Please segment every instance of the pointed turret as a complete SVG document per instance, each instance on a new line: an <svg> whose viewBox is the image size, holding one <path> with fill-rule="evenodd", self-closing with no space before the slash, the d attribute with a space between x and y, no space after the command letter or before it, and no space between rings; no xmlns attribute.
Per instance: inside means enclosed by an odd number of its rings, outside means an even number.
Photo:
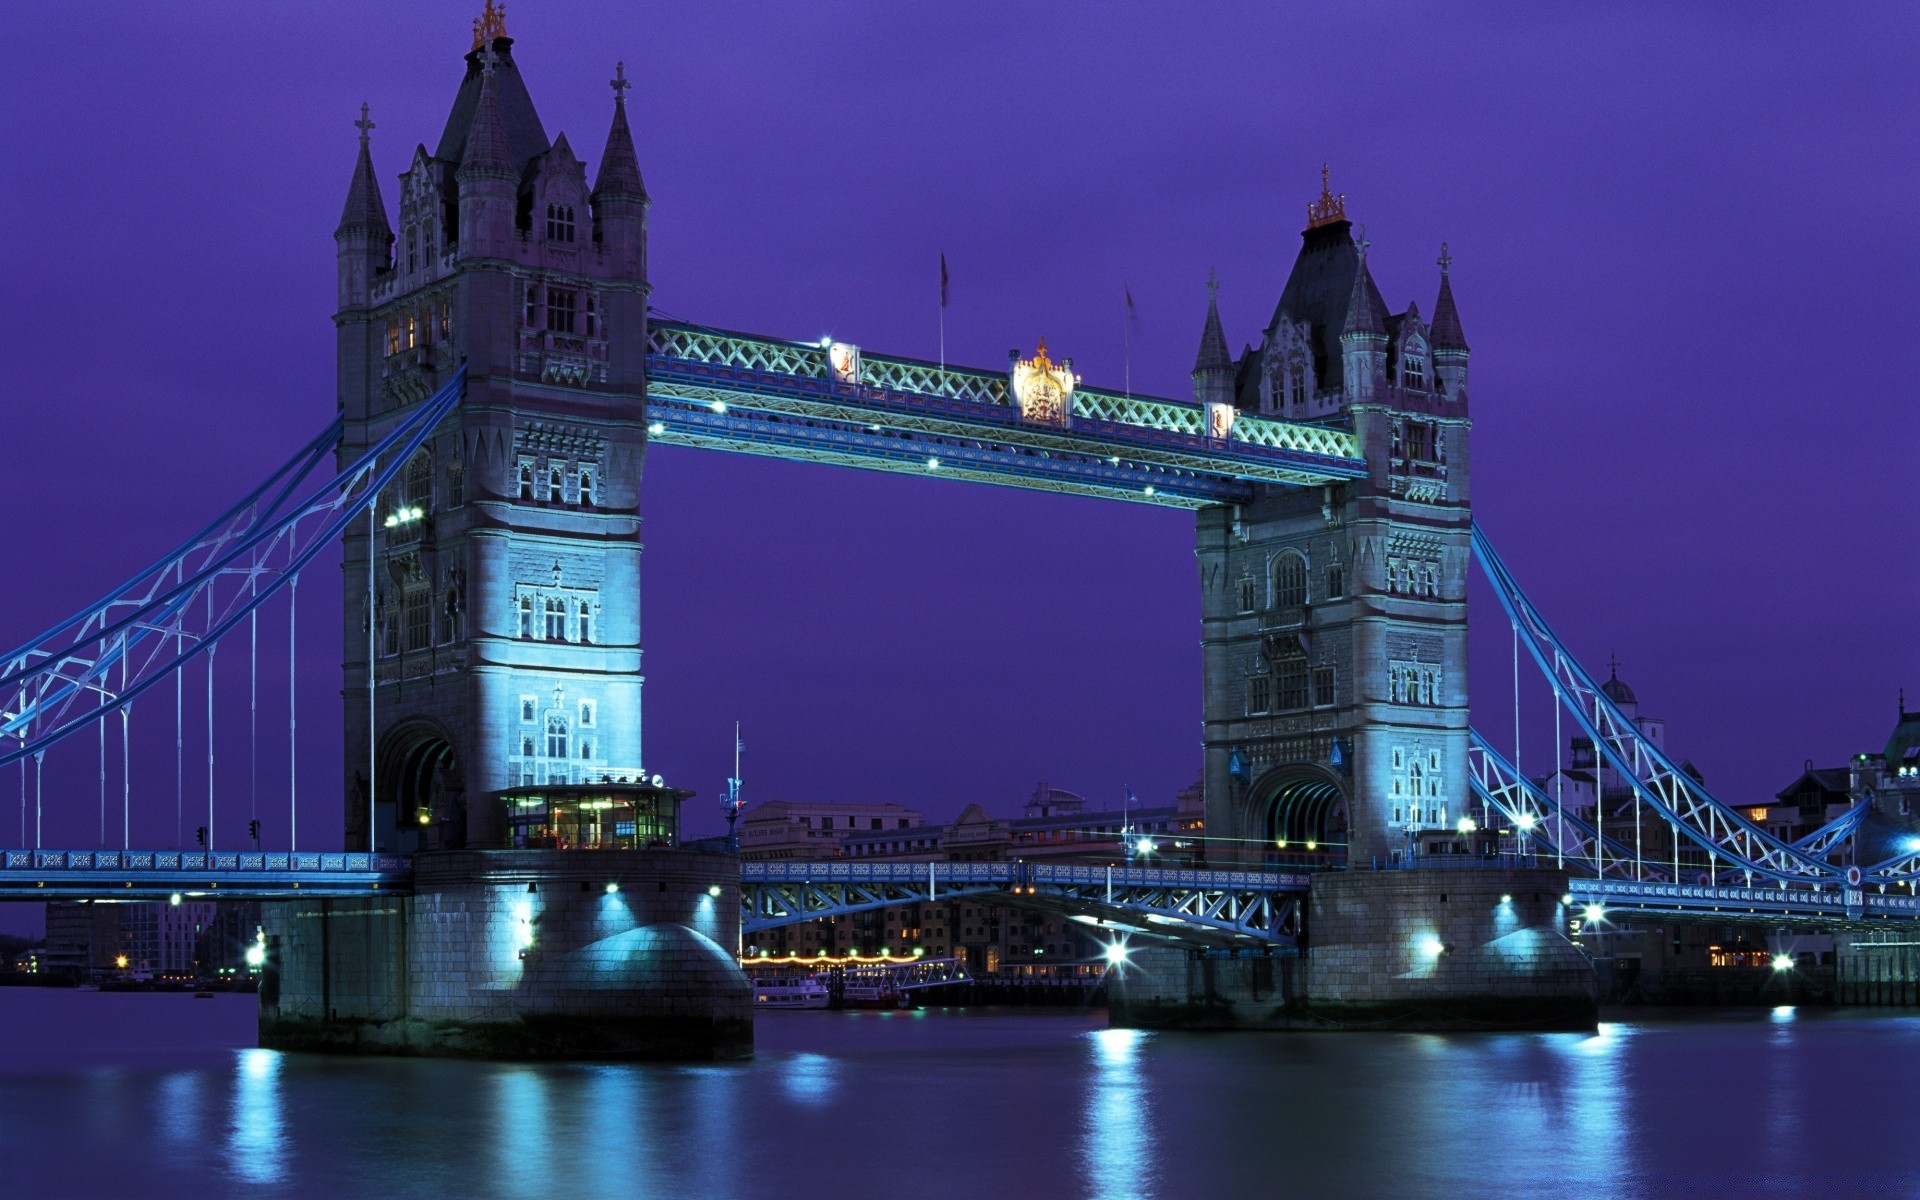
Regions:
<svg viewBox="0 0 1920 1200"><path fill-rule="evenodd" d="M494 65L490 50L476 106L461 153L457 178L464 180L484 175L515 181L519 172L511 160L506 133L501 117L493 80Z"/></svg>
<svg viewBox="0 0 1920 1200"><path fill-rule="evenodd" d="M614 114L591 198L594 220L594 239L623 275L644 280L646 273L646 217L649 201L642 181L628 121L624 95L631 86L621 61L610 84L615 94Z"/></svg>
<svg viewBox="0 0 1920 1200"><path fill-rule="evenodd" d="M1451 401L1464 402L1466 396L1469 350L1461 325L1450 282L1451 256L1444 242L1438 262L1441 272L1441 281L1431 330L1436 380L1443 395Z"/></svg>
<svg viewBox="0 0 1920 1200"><path fill-rule="evenodd" d="M1203 404L1232 402L1234 367L1225 337L1217 303L1218 281L1210 271L1208 284L1209 304L1195 365L1191 374L1196 400Z"/></svg>
<svg viewBox="0 0 1920 1200"><path fill-rule="evenodd" d="M335 232L336 239L351 231L363 231L383 235L390 240L392 233L379 184L371 159L369 134L374 125L368 117L369 107L363 103L360 118L355 124L360 129L357 161L340 222Z"/></svg>
<svg viewBox="0 0 1920 1200"><path fill-rule="evenodd" d="M1443 243L1441 256L1438 261L1441 268L1441 281L1432 324L1433 344L1436 350L1465 350L1469 348L1464 336L1450 282L1451 259L1447 245Z"/></svg>
<svg viewBox="0 0 1920 1200"><path fill-rule="evenodd" d="M511 160L495 91L494 78L497 58L490 46L483 51L484 63L481 84L456 175L459 194L460 247L463 255L486 257L509 254L513 245L520 170Z"/></svg>
<svg viewBox="0 0 1920 1200"><path fill-rule="evenodd" d="M1363 232L1355 243L1356 261L1339 340L1343 364L1343 385L1346 398L1351 401L1371 397L1385 377L1387 349L1386 322L1376 287L1366 263L1367 242Z"/></svg>
<svg viewBox="0 0 1920 1200"><path fill-rule="evenodd" d="M388 269L394 237L370 154L370 132L374 125L368 117L368 107L364 102L356 125L359 130L358 157L342 216L334 234L337 248L339 309L363 308L367 305L373 278Z"/></svg>
<svg viewBox="0 0 1920 1200"><path fill-rule="evenodd" d="M617 65L616 76L612 83L616 98L613 117L592 195L597 205L603 197L619 196L646 200L646 195L629 126L623 93L631 86L624 75L624 61Z"/></svg>

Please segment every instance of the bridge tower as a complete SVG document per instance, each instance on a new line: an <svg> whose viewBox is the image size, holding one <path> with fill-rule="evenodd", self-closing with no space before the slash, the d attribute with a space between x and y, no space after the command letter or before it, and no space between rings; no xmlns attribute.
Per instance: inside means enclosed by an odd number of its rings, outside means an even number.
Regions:
<svg viewBox="0 0 1920 1200"><path fill-rule="evenodd" d="M505 788L635 778L641 773L640 486L645 445L646 231L648 203L629 130L623 69L615 76L613 118L594 183L563 133L551 141L514 61L503 18L489 2L437 147L417 146L399 181L398 231L388 222L363 105L358 158L338 230L338 402L346 423L339 456L349 462L465 363L465 399L379 499L375 517L345 537L345 737L348 847L403 851L503 845Z"/></svg>
<svg viewBox="0 0 1920 1200"><path fill-rule="evenodd" d="M1311 490L1271 487L1248 505L1205 508L1198 517L1197 552L1202 582L1206 825L1218 858L1308 866L1395 859L1453 848L1457 819L1468 814L1467 573L1470 554L1468 355L1442 249L1439 293L1430 325L1412 303L1399 315L1388 312L1339 197L1326 188L1311 206L1300 252L1260 343L1231 358L1216 306L1210 302L1194 376L1196 398L1294 422L1351 423L1370 469L1366 478Z"/></svg>

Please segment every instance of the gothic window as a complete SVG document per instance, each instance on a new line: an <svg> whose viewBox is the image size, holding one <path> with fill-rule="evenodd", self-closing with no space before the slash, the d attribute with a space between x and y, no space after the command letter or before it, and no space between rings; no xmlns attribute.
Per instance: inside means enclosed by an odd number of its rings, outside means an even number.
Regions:
<svg viewBox="0 0 1920 1200"><path fill-rule="evenodd" d="M591 760L593 757L593 744L590 740L582 739L579 745L579 753L578 757L582 760Z"/></svg>
<svg viewBox="0 0 1920 1200"><path fill-rule="evenodd" d="M591 700L581 700L580 705L579 725L584 729L593 727L595 723L595 703Z"/></svg>
<svg viewBox="0 0 1920 1200"><path fill-rule="evenodd" d="M524 695L521 699L521 722L526 723L533 723L536 718L536 701L534 697Z"/></svg>
<svg viewBox="0 0 1920 1200"><path fill-rule="evenodd" d="M1250 713L1265 713L1271 709L1271 682L1269 676L1261 675L1249 678L1248 707Z"/></svg>
<svg viewBox="0 0 1920 1200"><path fill-rule="evenodd" d="M1425 595L1436 598L1440 595L1438 573L1438 565L1434 563L1427 563L1424 567Z"/></svg>
<svg viewBox="0 0 1920 1200"><path fill-rule="evenodd" d="M562 467L556 464L550 466L547 475L547 499L554 503L561 503L564 498L564 471Z"/></svg>
<svg viewBox="0 0 1920 1200"><path fill-rule="evenodd" d="M545 606L545 639L551 641L565 641L565 629L566 617L564 601L556 597L547 599Z"/></svg>
<svg viewBox="0 0 1920 1200"><path fill-rule="evenodd" d="M432 218L428 218L422 225L422 239L423 257L430 265L434 257L435 251L436 226Z"/></svg>
<svg viewBox="0 0 1920 1200"><path fill-rule="evenodd" d="M576 294L570 290L549 288L547 296L547 328L556 332L575 333Z"/></svg>
<svg viewBox="0 0 1920 1200"><path fill-rule="evenodd" d="M1418 461L1428 460L1427 443L1428 426L1421 422L1407 422L1406 426L1405 449L1407 458Z"/></svg>
<svg viewBox="0 0 1920 1200"><path fill-rule="evenodd" d="M585 297L585 332L588 337L599 337L599 329L596 298L594 293L588 292Z"/></svg>
<svg viewBox="0 0 1920 1200"><path fill-rule="evenodd" d="M449 506L458 506L464 502L464 490L463 467L460 462L449 463L446 469L446 481L447 501Z"/></svg>
<svg viewBox="0 0 1920 1200"><path fill-rule="evenodd" d="M549 715L546 724L546 757L553 759L565 759L568 755L568 723L564 715Z"/></svg>
<svg viewBox="0 0 1920 1200"><path fill-rule="evenodd" d="M590 466L582 466L579 471L578 486L579 503L584 506L592 506L595 502L595 469Z"/></svg>
<svg viewBox="0 0 1920 1200"><path fill-rule="evenodd" d="M450 340L452 336L452 313L450 300L444 298L439 301L437 337L443 342Z"/></svg>
<svg viewBox="0 0 1920 1200"><path fill-rule="evenodd" d="M392 321L387 328L387 353L391 355L399 353L401 346L401 335L400 324L396 321Z"/></svg>
<svg viewBox="0 0 1920 1200"><path fill-rule="evenodd" d="M575 238L575 218L573 206L566 204L549 204L546 210L547 238L554 241L573 242Z"/></svg>
<svg viewBox="0 0 1920 1200"><path fill-rule="evenodd" d="M588 601L581 600L578 607L579 635L579 641L583 643L592 643L592 622L591 607Z"/></svg>
<svg viewBox="0 0 1920 1200"><path fill-rule="evenodd" d="M1402 386L1409 389L1424 390L1427 385L1427 374L1425 354L1410 345L1403 353L1401 364L1401 376Z"/></svg>
<svg viewBox="0 0 1920 1200"><path fill-rule="evenodd" d="M1335 703L1334 684L1334 669L1330 666L1316 666L1312 672L1312 702L1315 707L1331 706Z"/></svg>
<svg viewBox="0 0 1920 1200"><path fill-rule="evenodd" d="M1251 578L1245 578L1239 581L1239 610L1243 613L1253 612L1256 607L1256 582Z"/></svg>
<svg viewBox="0 0 1920 1200"><path fill-rule="evenodd" d="M540 288L538 284L528 284L526 293L524 323L528 328L537 328L539 323L540 307Z"/></svg>
<svg viewBox="0 0 1920 1200"><path fill-rule="evenodd" d="M1342 564L1333 564L1326 569L1326 593L1328 599L1336 599L1345 596L1345 572Z"/></svg>
<svg viewBox="0 0 1920 1200"><path fill-rule="evenodd" d="M431 508L431 461L428 453L424 450L417 452L409 461L405 472L404 503L409 506L417 506L424 512Z"/></svg>
<svg viewBox="0 0 1920 1200"><path fill-rule="evenodd" d="M1278 608L1299 607L1305 605L1307 598L1305 559L1298 555L1289 553L1281 555L1274 566L1274 584L1273 605Z"/></svg>
<svg viewBox="0 0 1920 1200"><path fill-rule="evenodd" d="M406 253L407 263L406 269L410 273L418 270L418 232L410 226L407 232L407 249Z"/></svg>
<svg viewBox="0 0 1920 1200"><path fill-rule="evenodd" d="M520 754L524 757L532 757L535 752L534 738L530 735L523 735L520 744Z"/></svg>
<svg viewBox="0 0 1920 1200"><path fill-rule="evenodd" d="M519 601L519 637L524 638L531 638L533 634L533 599L528 596L522 596Z"/></svg>
<svg viewBox="0 0 1920 1200"><path fill-rule="evenodd" d="M457 589L450 585L446 591L439 641L444 645L454 640L459 612L459 599Z"/></svg>
<svg viewBox="0 0 1920 1200"><path fill-rule="evenodd" d="M1274 676L1276 707L1282 711L1291 711L1308 707L1308 671L1305 658L1297 652L1280 659L1275 665Z"/></svg>
<svg viewBox="0 0 1920 1200"><path fill-rule="evenodd" d="M1304 404L1308 398L1306 386L1306 373L1304 357L1296 353L1289 364L1289 400L1296 404Z"/></svg>
<svg viewBox="0 0 1920 1200"><path fill-rule="evenodd" d="M405 315L404 324L405 335L404 344L406 349L414 349L419 343L418 321L415 313L410 312Z"/></svg>
<svg viewBox="0 0 1920 1200"><path fill-rule="evenodd" d="M531 457L523 457L519 460L518 469L518 498L524 500L529 500L533 498L534 483L534 463Z"/></svg>

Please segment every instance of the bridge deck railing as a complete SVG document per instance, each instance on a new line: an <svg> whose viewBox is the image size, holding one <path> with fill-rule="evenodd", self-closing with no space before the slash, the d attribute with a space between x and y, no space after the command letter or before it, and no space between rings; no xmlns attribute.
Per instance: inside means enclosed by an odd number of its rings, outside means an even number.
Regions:
<svg viewBox="0 0 1920 1200"><path fill-rule="evenodd" d="M7 850L0 853L0 871L94 871L120 873L129 871L234 872L402 872L409 869L412 861L406 856L359 852L261 852L110 850Z"/></svg>

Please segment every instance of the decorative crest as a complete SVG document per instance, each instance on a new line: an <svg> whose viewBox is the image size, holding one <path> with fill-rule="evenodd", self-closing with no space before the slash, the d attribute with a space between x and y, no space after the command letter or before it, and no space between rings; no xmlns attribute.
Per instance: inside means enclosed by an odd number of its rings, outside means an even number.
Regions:
<svg viewBox="0 0 1920 1200"><path fill-rule="evenodd" d="M623 100L625 92L631 88L631 82L626 78L624 68L624 60L617 62L615 78L609 82L615 93L617 100Z"/></svg>
<svg viewBox="0 0 1920 1200"><path fill-rule="evenodd" d="M494 0L487 0L482 15L473 22L473 43L471 49L477 51L497 38L503 38L508 36L505 24L505 3L496 4Z"/></svg>
<svg viewBox="0 0 1920 1200"><path fill-rule="evenodd" d="M1336 196L1330 192L1328 167L1323 162L1322 175L1322 190L1318 199L1308 206L1308 228L1314 228L1346 219L1344 192Z"/></svg>
<svg viewBox="0 0 1920 1200"><path fill-rule="evenodd" d="M1051 358L1042 337L1033 358L1022 360L1015 354L1011 373L1012 391L1024 419L1065 426L1070 420L1074 389L1079 381L1072 369L1070 360L1056 364Z"/></svg>
<svg viewBox="0 0 1920 1200"><path fill-rule="evenodd" d="M366 144L369 140L370 131L376 126L369 118L369 105L363 101L360 112L360 117L354 124L360 131L359 135L362 145Z"/></svg>
<svg viewBox="0 0 1920 1200"><path fill-rule="evenodd" d="M1452 261L1447 243L1443 241L1440 257L1437 262L1443 276L1449 274Z"/></svg>

